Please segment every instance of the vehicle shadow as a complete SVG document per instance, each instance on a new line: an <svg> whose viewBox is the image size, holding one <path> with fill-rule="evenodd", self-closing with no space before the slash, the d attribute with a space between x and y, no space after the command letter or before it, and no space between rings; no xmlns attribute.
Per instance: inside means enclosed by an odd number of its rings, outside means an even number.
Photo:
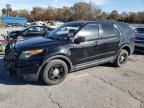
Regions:
<svg viewBox="0 0 144 108"><path fill-rule="evenodd" d="M4 64L3 59L3 57L0 56L0 84L7 85L27 85L25 84L33 85L44 85L40 82L32 82L26 81L21 78L19 78L16 76L9 76L7 75L5 70L4 66L3 62Z"/></svg>

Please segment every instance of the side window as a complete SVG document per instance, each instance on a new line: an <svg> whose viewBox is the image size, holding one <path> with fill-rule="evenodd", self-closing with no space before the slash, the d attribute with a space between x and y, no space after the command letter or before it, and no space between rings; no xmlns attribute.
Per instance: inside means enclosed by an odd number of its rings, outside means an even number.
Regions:
<svg viewBox="0 0 144 108"><path fill-rule="evenodd" d="M90 40L97 39L99 36L99 25L95 24L90 24L86 25L83 29L82 27L82 30L79 31L77 35L80 36L84 36L88 42Z"/></svg>
<svg viewBox="0 0 144 108"><path fill-rule="evenodd" d="M131 33L133 28L132 28L126 23L118 23L119 26L124 33ZM136 29L136 31L137 31L137 30Z"/></svg>
<svg viewBox="0 0 144 108"><path fill-rule="evenodd" d="M34 31L34 27L29 27L31 28L27 29L27 31Z"/></svg>
<svg viewBox="0 0 144 108"><path fill-rule="evenodd" d="M102 32L102 37L107 37L118 36L119 35L119 31L115 28L113 24L102 24L103 34Z"/></svg>
<svg viewBox="0 0 144 108"><path fill-rule="evenodd" d="M35 31L39 32L43 30L43 28L39 27L35 27Z"/></svg>

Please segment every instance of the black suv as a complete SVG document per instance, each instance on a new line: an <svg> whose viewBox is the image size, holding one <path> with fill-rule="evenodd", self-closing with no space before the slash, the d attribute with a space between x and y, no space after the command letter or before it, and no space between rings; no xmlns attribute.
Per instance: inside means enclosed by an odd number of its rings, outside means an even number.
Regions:
<svg viewBox="0 0 144 108"><path fill-rule="evenodd" d="M17 74L21 76L27 80L36 80L40 79L44 81L47 85L53 85L58 84L63 81L68 73L74 71L85 68L105 63L110 62L119 67L126 63L129 55L131 55L134 50L134 39L133 32L129 25L125 23L106 21L97 21L93 22L72 22L66 23L53 31L45 38L43 37L37 37L35 38L17 42L15 46L11 46L11 50L10 53L6 54L4 58L6 70L10 75Z"/></svg>

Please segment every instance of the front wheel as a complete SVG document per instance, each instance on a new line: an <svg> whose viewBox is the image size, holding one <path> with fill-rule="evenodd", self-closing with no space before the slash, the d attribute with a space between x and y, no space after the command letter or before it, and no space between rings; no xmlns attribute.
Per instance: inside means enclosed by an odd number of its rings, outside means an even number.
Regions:
<svg viewBox="0 0 144 108"><path fill-rule="evenodd" d="M114 63L114 64L116 67L120 67L124 65L126 62L127 64L128 56L128 52L126 50L122 49L121 49Z"/></svg>
<svg viewBox="0 0 144 108"><path fill-rule="evenodd" d="M55 85L60 83L66 78L68 71L68 66L67 65L64 61L56 59L55 60L51 60L46 66L42 74L42 79L44 82L45 83L48 85Z"/></svg>

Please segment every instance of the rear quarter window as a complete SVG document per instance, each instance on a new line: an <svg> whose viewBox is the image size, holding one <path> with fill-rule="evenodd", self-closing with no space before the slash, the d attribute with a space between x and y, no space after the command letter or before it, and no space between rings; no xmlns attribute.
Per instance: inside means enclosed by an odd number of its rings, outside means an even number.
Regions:
<svg viewBox="0 0 144 108"><path fill-rule="evenodd" d="M127 33L132 33L132 29L128 24L124 23L120 23L118 24L122 32Z"/></svg>
<svg viewBox="0 0 144 108"><path fill-rule="evenodd" d="M112 24L102 24L101 27L102 25L103 34L102 32L102 37L108 37L119 36L120 33L119 32L117 28Z"/></svg>

